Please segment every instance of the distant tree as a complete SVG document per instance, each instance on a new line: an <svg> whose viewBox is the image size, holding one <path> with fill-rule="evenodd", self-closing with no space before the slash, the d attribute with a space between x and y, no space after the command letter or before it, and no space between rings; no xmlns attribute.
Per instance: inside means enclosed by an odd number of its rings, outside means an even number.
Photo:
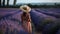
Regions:
<svg viewBox="0 0 60 34"><path fill-rule="evenodd" d="M55 4L56 6L56 3Z"/></svg>
<svg viewBox="0 0 60 34"><path fill-rule="evenodd" d="M0 7L1 5L1 0L0 1Z"/></svg>
<svg viewBox="0 0 60 34"><path fill-rule="evenodd" d="M14 0L13 6L14 5L15 6L16 5L16 1L18 0Z"/></svg>
<svg viewBox="0 0 60 34"><path fill-rule="evenodd" d="M3 6L5 6L5 0L3 0Z"/></svg>
<svg viewBox="0 0 60 34"><path fill-rule="evenodd" d="M7 6L9 6L9 0L7 0Z"/></svg>

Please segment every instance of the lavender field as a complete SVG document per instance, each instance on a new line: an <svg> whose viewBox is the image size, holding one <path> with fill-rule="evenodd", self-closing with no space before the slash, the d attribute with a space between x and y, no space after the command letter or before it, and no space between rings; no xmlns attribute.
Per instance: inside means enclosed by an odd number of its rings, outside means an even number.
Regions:
<svg viewBox="0 0 60 34"><path fill-rule="evenodd" d="M32 8L31 12L30 12L31 19L33 24L32 26L33 26L33 32L34 34L38 34L40 31L42 34L60 34L60 8ZM21 14L22 14L22 11L19 8L0 8L0 34L28 34L29 33L24 31L24 30L21 25L23 24L21 23ZM35 33L36 31L37 33ZM33 25L34 25L34 26Z"/></svg>

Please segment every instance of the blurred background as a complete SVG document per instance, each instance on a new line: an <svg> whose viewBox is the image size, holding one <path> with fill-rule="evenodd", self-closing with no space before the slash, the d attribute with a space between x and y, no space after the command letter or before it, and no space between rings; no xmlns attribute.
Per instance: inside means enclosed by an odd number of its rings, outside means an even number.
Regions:
<svg viewBox="0 0 60 34"><path fill-rule="evenodd" d="M33 8L37 8L46 7L46 8L49 7L58 7L59 9L60 5L60 0L0 0L0 7L8 7L12 8L10 7L15 8L19 8L19 6L24 5L28 5ZM35 7L35 6L36 6L37 7Z"/></svg>

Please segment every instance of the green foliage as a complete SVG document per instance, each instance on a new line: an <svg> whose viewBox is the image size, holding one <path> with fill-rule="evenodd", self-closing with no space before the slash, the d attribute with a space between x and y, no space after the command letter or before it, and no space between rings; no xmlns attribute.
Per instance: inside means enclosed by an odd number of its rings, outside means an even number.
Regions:
<svg viewBox="0 0 60 34"><path fill-rule="evenodd" d="M3 32L4 31L0 30L0 34L3 34Z"/></svg>
<svg viewBox="0 0 60 34"><path fill-rule="evenodd" d="M48 19L42 22L46 23L51 23L53 21Z"/></svg>
<svg viewBox="0 0 60 34"><path fill-rule="evenodd" d="M46 18L48 19L41 20L39 24L41 25L39 26L43 26L47 24L55 22L50 18Z"/></svg>
<svg viewBox="0 0 60 34"><path fill-rule="evenodd" d="M60 4L50 5L37 5L25 4L31 7L32 8L60 8ZM14 1L14 5L10 5L6 6L8 5L2 6L0 6L1 8L5 8L3 7L8 8L18 8L22 5L15 5L15 3Z"/></svg>

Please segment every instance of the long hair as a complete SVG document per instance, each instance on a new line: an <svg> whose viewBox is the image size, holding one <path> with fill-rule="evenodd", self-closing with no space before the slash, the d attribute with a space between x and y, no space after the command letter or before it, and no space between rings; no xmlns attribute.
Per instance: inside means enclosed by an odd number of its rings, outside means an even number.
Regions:
<svg viewBox="0 0 60 34"><path fill-rule="evenodd" d="M26 12L23 12L23 16L26 16Z"/></svg>
<svg viewBox="0 0 60 34"><path fill-rule="evenodd" d="M23 12L22 16L21 14L22 23L23 21L30 22L31 22L30 14L25 12Z"/></svg>
<svg viewBox="0 0 60 34"><path fill-rule="evenodd" d="M22 24L24 25L22 25L26 32L27 30L29 33L30 34L32 33L31 21L30 14L28 13L23 12L21 16Z"/></svg>

